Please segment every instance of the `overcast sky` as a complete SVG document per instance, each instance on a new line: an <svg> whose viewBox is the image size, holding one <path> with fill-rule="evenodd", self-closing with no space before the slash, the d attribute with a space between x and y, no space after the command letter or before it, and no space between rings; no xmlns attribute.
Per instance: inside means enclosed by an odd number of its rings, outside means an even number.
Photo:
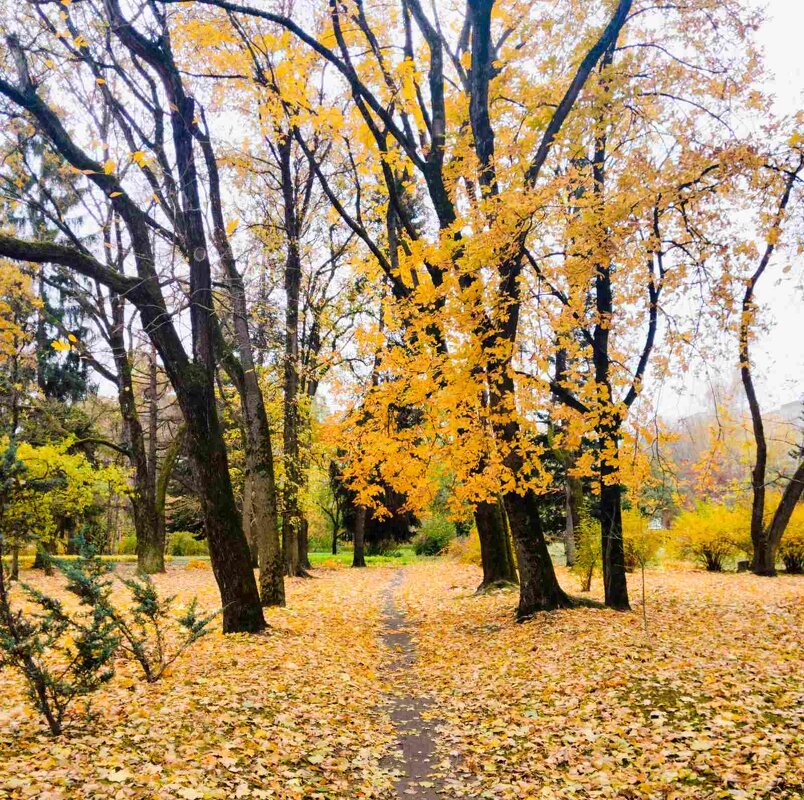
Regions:
<svg viewBox="0 0 804 800"><path fill-rule="evenodd" d="M757 290L758 301L765 306L764 320L772 325L770 330L760 336L753 350L755 380L759 386L763 409L767 410L804 397L804 260L800 257L793 262L791 272L782 277L783 262L777 261L766 273ZM765 0L754 4L767 10L767 18L759 33L759 39L765 50L766 63L771 73L768 89L775 95L777 113L792 114L804 107L804 56L801 37L804 30L804 0ZM731 363L698 364L687 377L664 387L660 400L660 414L670 418L681 416L712 406L709 396L709 381L725 384L734 382L737 377L736 353Z"/></svg>

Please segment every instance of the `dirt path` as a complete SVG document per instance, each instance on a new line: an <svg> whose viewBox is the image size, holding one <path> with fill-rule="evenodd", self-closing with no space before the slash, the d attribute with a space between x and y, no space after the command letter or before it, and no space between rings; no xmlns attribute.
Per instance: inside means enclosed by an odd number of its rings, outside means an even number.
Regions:
<svg viewBox="0 0 804 800"><path fill-rule="evenodd" d="M415 796L424 800L440 800L439 789L443 789L441 780L432 773L436 765L435 745L436 731L434 721L423 718L423 714L432 708L433 700L415 692L406 683L406 675L416 658L415 648L410 635L405 629L407 620L395 604L395 591L404 580L404 571L399 569L383 593L385 632L382 639L394 653L389 666L393 683L405 689L392 700L390 715L399 733L398 745L399 753L392 765L402 773L395 787L396 797L402 800Z"/></svg>

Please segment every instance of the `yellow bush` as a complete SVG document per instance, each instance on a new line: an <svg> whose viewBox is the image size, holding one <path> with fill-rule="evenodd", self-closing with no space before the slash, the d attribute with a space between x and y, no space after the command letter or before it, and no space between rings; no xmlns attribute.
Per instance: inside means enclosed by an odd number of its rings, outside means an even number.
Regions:
<svg viewBox="0 0 804 800"><path fill-rule="evenodd" d="M447 552L448 556L464 564L471 564L477 566L482 566L480 543L478 533L474 526L467 537L456 537L450 542L447 548Z"/></svg>
<svg viewBox="0 0 804 800"><path fill-rule="evenodd" d="M198 559L193 559L195 560L191 560L186 564L185 569L190 570L207 570L211 568L210 563L206 561Z"/></svg>
<svg viewBox="0 0 804 800"><path fill-rule="evenodd" d="M595 570L601 564L601 530L600 523L589 514L587 504L583 503L579 509L580 517L580 523L576 536L578 544L575 563L571 570L580 576L581 591L585 592L590 591L592 580Z"/></svg>
<svg viewBox="0 0 804 800"><path fill-rule="evenodd" d="M750 546L750 509L744 505L730 507L724 504L702 502L693 510L686 511L679 515L673 526L675 533L672 541L682 556L692 558L710 571L721 571L725 559L733 556Z"/></svg>
<svg viewBox="0 0 804 800"><path fill-rule="evenodd" d="M630 572L655 560L664 542L665 535L664 531L650 530L648 526L649 519L640 513L638 509L631 509L622 511L622 523L625 567L626 571Z"/></svg>

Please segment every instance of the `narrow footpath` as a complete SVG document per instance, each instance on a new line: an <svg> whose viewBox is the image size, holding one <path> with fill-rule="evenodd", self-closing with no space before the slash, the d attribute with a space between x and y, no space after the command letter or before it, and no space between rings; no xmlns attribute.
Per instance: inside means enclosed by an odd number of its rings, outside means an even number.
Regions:
<svg viewBox="0 0 804 800"><path fill-rule="evenodd" d="M410 635L406 630L406 621L395 602L396 589L404 582L404 570L399 569L385 589L383 606L385 630L382 641L393 651L389 667L391 683L398 687L404 687L403 691L394 695L391 706L390 716L399 733L398 754L392 765L402 774L395 786L396 797L402 800L415 796L424 800L441 800L442 780L432 772L436 766L435 742L436 727L433 721L422 717L434 706L432 700L413 691L414 687L405 684L416 658L415 647Z"/></svg>

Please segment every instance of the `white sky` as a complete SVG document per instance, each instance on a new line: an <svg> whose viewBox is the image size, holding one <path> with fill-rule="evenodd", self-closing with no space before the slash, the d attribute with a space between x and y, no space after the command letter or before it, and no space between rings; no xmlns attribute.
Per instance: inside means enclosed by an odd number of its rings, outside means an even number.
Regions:
<svg viewBox="0 0 804 800"><path fill-rule="evenodd" d="M790 279L772 286L770 281L759 296L771 311L767 318L775 320L774 327L757 348L757 366L762 365L756 372L762 376L769 395L775 399L775 404L796 399L804 393L804 259L798 258L789 274ZM772 89L777 98L777 109L783 113L793 113L804 108L804 55L802 51L801 35L804 30L804 3L800 0L772 0L766 4L768 17L759 35L765 49L767 65L773 74Z"/></svg>
<svg viewBox="0 0 804 800"><path fill-rule="evenodd" d="M763 409L767 410L804 397L804 258L800 257L793 262L791 271L782 277L783 262L777 261L765 274L757 289L758 302L764 307L763 317L770 329L758 337L752 351L755 377ZM766 8L767 17L758 34L759 41L765 50L766 64L770 73L768 89L775 96L777 114L791 114L804 108L804 54L802 50L801 34L804 29L804 0L754 0L753 5ZM696 367L690 375L679 379L676 386L665 386L661 393L659 412L670 418L676 418L712 406L709 397L709 382L731 384L737 377L736 343L734 360Z"/></svg>

